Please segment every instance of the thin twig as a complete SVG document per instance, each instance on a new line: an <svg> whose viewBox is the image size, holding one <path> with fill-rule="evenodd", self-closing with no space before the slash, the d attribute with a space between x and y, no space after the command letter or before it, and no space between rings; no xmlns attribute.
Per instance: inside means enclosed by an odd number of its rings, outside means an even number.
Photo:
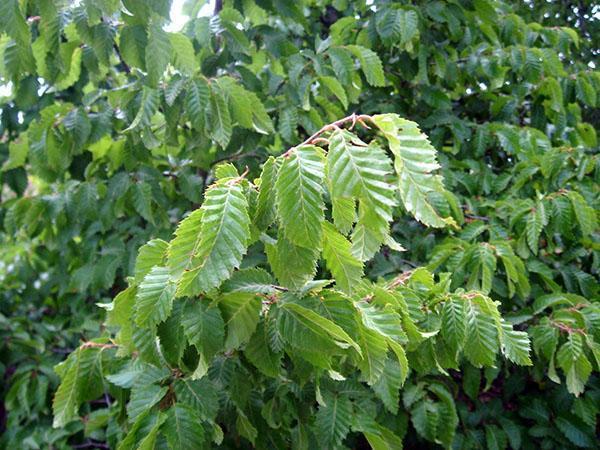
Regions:
<svg viewBox="0 0 600 450"><path fill-rule="evenodd" d="M364 122L373 120L371 116L367 115L357 115L356 113L352 113L352 114L348 116L326 125L306 139L305 141L300 144L296 146L291 148L282 155L286 157L298 147L309 145L313 143L319 139L322 134L326 132L331 131L338 129L342 126L349 122L353 123L352 124L351 129L357 122L365 127L369 128Z"/></svg>
<svg viewBox="0 0 600 450"><path fill-rule="evenodd" d="M105 349L116 348L119 346L111 343L105 344L93 342L87 341L89 342L85 342L79 347L83 349L88 348L96 348Z"/></svg>

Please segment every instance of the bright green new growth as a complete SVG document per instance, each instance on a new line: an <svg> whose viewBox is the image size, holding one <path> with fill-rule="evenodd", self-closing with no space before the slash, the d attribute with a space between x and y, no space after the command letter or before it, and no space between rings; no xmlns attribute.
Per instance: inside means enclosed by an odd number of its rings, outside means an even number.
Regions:
<svg viewBox="0 0 600 450"><path fill-rule="evenodd" d="M223 432L219 426L218 381L227 385L234 371L244 374L248 363L258 371L254 376L268 379L289 379L291 389L302 390L318 412L303 425L281 430L275 424L276 404L271 412L262 408L269 427L287 441L307 425L327 448L339 447L351 428L362 433L375 449L398 444L400 437L355 404L356 392L369 388L391 414L398 413L399 393L410 370L436 370L443 374L464 358L477 367L494 366L498 353L520 365L530 365L528 334L515 330L501 317L497 304L481 292L450 291L448 276L436 283L432 274L423 268L388 279L364 279L363 265L384 245L395 251L402 249L391 239L389 226L400 204L417 219L430 226L443 226L453 221L438 214L428 195L445 193L434 150L416 124L392 114L373 116L351 116L326 126L301 145L265 162L261 177L251 183L229 163L216 168L216 182L206 190L203 205L181 221L169 243L156 238L140 248L131 284L108 305L108 326L115 337L85 343L57 369L62 381L54 400L54 426L61 427L78 417L79 404L91 399L89 383L108 383L132 391L126 406L128 430L118 449L151 448L161 439L175 449L195 448L210 440L219 444ZM428 387L442 403L436 404L447 419L429 434L446 447L451 444L458 417L449 393L441 384ZM237 433L254 443L257 434L248 407L249 398L226 397L227 410L235 413ZM569 374L580 363L572 348L559 351L560 364ZM266 260L245 262L244 257L249 246L264 246ZM116 350L121 364L102 364L108 353ZM427 414L427 403L416 402L414 415ZM347 379L359 370L359 383ZM313 279L318 271L332 279ZM358 128L368 122L370 129L359 133Z"/></svg>

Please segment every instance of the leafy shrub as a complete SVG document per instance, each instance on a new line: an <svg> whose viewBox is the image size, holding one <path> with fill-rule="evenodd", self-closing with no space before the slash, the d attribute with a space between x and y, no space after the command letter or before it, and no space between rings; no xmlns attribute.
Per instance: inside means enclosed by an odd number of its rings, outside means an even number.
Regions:
<svg viewBox="0 0 600 450"><path fill-rule="evenodd" d="M394 448L435 444L456 448L559 448L596 446L599 396L598 220L600 167L597 150L599 76L592 62L597 54L598 21L590 2L507 2L487 0L446 2L218 1L212 17L198 16L202 2L187 2L184 12L192 18L181 32L168 32L169 0L56 2L4 0L0 5L0 75L6 91L0 121L0 244L0 373L3 377L0 444L7 447L193 448L218 441L225 447Z"/></svg>

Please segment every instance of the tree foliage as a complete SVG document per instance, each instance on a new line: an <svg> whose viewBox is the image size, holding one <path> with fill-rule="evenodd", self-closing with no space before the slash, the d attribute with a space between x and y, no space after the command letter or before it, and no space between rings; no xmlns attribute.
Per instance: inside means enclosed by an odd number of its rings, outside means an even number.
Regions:
<svg viewBox="0 0 600 450"><path fill-rule="evenodd" d="M180 32L168 26L171 1L110 0L106 1L3 0L0 4L0 245L0 373L3 377L0 446L23 448L67 448L72 445L129 448L382 448L437 446L448 448L594 448L600 397L599 252L600 169L597 138L600 79L593 63L598 53L596 5L586 2L423 1L219 1L210 13L199 1L185 1L184 13L191 18Z"/></svg>

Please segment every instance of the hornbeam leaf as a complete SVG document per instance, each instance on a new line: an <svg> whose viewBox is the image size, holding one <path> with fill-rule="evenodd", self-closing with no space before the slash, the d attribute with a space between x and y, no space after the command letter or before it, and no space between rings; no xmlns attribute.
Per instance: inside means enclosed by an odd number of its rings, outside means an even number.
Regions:
<svg viewBox="0 0 600 450"><path fill-rule="evenodd" d="M167 418L167 416L159 413L158 419L157 420L149 431L143 435L142 439L139 444L136 450L155 450L156 442L158 438L158 434L163 424Z"/></svg>
<svg viewBox="0 0 600 450"><path fill-rule="evenodd" d="M169 244L167 252L167 264L171 275L174 279L178 279L186 270L190 269L194 256L197 252L197 249L200 242L201 235L200 231L203 213L202 209L196 209L191 214L181 221L175 232L175 237Z"/></svg>
<svg viewBox="0 0 600 450"><path fill-rule="evenodd" d="M291 312L299 321L303 323L309 328L319 332L325 332L335 339L350 345L361 355L362 351L356 342L338 325L313 311L298 304L287 302L282 305L283 308Z"/></svg>
<svg viewBox="0 0 600 450"><path fill-rule="evenodd" d="M127 417L132 421L137 417L160 401L167 392L168 388L165 386L160 386L153 384L149 385L134 385L131 391L131 397L127 405Z"/></svg>
<svg viewBox="0 0 600 450"><path fill-rule="evenodd" d="M145 71L145 53L148 40L146 32L142 25L125 25L121 30L119 38L119 49L124 61L131 67L137 67Z"/></svg>
<svg viewBox="0 0 600 450"><path fill-rule="evenodd" d="M254 215L254 223L259 230L263 231L273 222L275 213L275 181L277 173L277 166L275 158L269 157L263 166L260 178L259 191L256 209Z"/></svg>
<svg viewBox="0 0 600 450"><path fill-rule="evenodd" d="M152 239L145 244L139 249L135 264L134 274L136 282L141 282L143 278L147 275L154 266L162 266L165 260L167 248L169 244L161 239Z"/></svg>
<svg viewBox="0 0 600 450"><path fill-rule="evenodd" d="M141 327L152 328L166 319L171 312L173 300L175 296L175 285L171 280L167 268L157 266L152 269L144 278L140 284L136 295L135 312L135 316L136 324Z"/></svg>
<svg viewBox="0 0 600 450"><path fill-rule="evenodd" d="M356 220L356 200L353 198L332 198L332 216L335 227L343 234L347 235L352 228L352 226Z"/></svg>
<svg viewBox="0 0 600 450"><path fill-rule="evenodd" d="M467 303L467 336L464 348L464 353L467 359L476 367L489 366L493 366L498 345L498 332L494 318L488 313L483 305L483 299L478 296Z"/></svg>
<svg viewBox="0 0 600 450"><path fill-rule="evenodd" d="M0 5L0 28L13 38L20 45L25 46L29 46L31 42L31 34L24 16L20 9L18 0L3 0Z"/></svg>
<svg viewBox="0 0 600 450"><path fill-rule="evenodd" d="M156 87L163 75L171 58L171 53L172 49L168 33L164 31L160 23L156 21L152 21L148 28L148 41L145 52L145 62L148 75L147 79L150 86Z"/></svg>
<svg viewBox="0 0 600 450"><path fill-rule="evenodd" d="M335 448L339 447L349 431L352 422L353 410L352 403L346 395L340 394L325 395L325 404L320 406L316 416L315 424L319 441L323 448Z"/></svg>
<svg viewBox="0 0 600 450"><path fill-rule="evenodd" d="M389 225L385 218L377 213L372 207L372 204L367 201L360 201L358 219L351 236L352 244L352 252L355 257L362 261L366 261L372 258L379 250L382 244L388 240L389 234Z"/></svg>
<svg viewBox="0 0 600 450"><path fill-rule="evenodd" d="M258 323L261 306L261 299L252 293L250 294L242 292L232 292L221 297L219 301L227 327L227 336L225 344L226 349L230 350L238 347L242 344L248 341L254 332Z"/></svg>
<svg viewBox="0 0 600 450"><path fill-rule="evenodd" d="M65 368L61 375L61 382L54 396L53 403L53 416L54 414L53 427L57 428L64 426L78 416L79 398L79 389L81 366L81 348L74 353L72 353L66 361L57 366L57 372L59 367Z"/></svg>
<svg viewBox="0 0 600 450"><path fill-rule="evenodd" d="M448 390L445 385L439 382L433 382L429 387L429 391L435 394L440 401L438 404L438 410L440 418L437 430L437 435L442 444L447 448L451 448L459 421L453 396Z"/></svg>
<svg viewBox="0 0 600 450"><path fill-rule="evenodd" d="M568 195L572 205L574 213L581 230L582 235L586 237L598 230L598 224L596 219L596 215L593 208L587 204L582 196L578 192L570 191Z"/></svg>
<svg viewBox="0 0 600 450"><path fill-rule="evenodd" d="M301 288L315 276L319 251L316 249L297 246L291 243L280 230L279 236L275 244L266 244L265 248L269 264L271 269L281 285L297 290Z"/></svg>
<svg viewBox="0 0 600 450"><path fill-rule="evenodd" d="M323 85L327 91L331 92L340 102L344 108L348 108L348 99L345 91L343 87L340 83L335 77L327 76L320 76L319 79L319 83Z"/></svg>
<svg viewBox="0 0 600 450"><path fill-rule="evenodd" d="M451 296L444 304L442 308L442 318L441 335L448 345L453 351L455 353L462 349L464 343L466 332L466 314L465 301L457 296Z"/></svg>
<svg viewBox="0 0 600 450"><path fill-rule="evenodd" d="M321 226L324 219L324 205L322 196L323 192L324 162L320 149L313 146L302 146L294 149L289 155L284 157L275 186L277 203L277 212L285 235L290 242L298 246L310 248L320 248L322 231Z"/></svg>
<svg viewBox="0 0 600 450"><path fill-rule="evenodd" d="M210 304L205 298L201 300L188 300L184 309L181 323L185 334L190 344L195 346L198 352L202 354L205 360L209 360L218 352L222 350L225 334L225 324L220 311L218 307Z"/></svg>
<svg viewBox="0 0 600 450"><path fill-rule="evenodd" d="M361 68L369 84L376 87L385 85L385 77L382 64L380 58L373 50L357 45L352 45L345 47L353 53L355 57L359 60Z"/></svg>
<svg viewBox="0 0 600 450"><path fill-rule="evenodd" d="M397 414L399 405L399 393L403 381L401 376L402 370L397 360L393 358L389 358L385 361L385 365L381 375L377 381L373 386L374 391L382 401L388 411L389 411L393 414Z"/></svg>
<svg viewBox="0 0 600 450"><path fill-rule="evenodd" d="M207 108L209 104L210 92L207 81L203 77L190 80L185 99L186 111L193 128L198 131L203 130L206 119Z"/></svg>
<svg viewBox="0 0 600 450"><path fill-rule="evenodd" d="M401 449L403 448L402 438L396 435L389 429L379 425L376 425L374 429L364 430L363 433L369 444L373 450L378 450Z"/></svg>
<svg viewBox="0 0 600 450"><path fill-rule="evenodd" d="M219 409L219 393L213 382L206 377L200 380L193 380L182 378L175 381L174 386L174 390L178 401L194 409L200 416L204 420L213 420L217 414Z"/></svg>
<svg viewBox="0 0 600 450"><path fill-rule="evenodd" d="M363 359L357 363L365 380L369 385L374 385L381 377L386 363L388 348L386 338L375 331L365 327L362 327L357 338L363 353Z"/></svg>
<svg viewBox="0 0 600 450"><path fill-rule="evenodd" d="M386 338L399 343L408 341L402 326L402 320L400 316L390 304L383 308L379 308L364 301L359 302L355 302L355 306L360 315L363 324L368 328L375 331Z"/></svg>
<svg viewBox="0 0 600 450"><path fill-rule="evenodd" d="M394 186L386 181L390 176L392 172L391 162L383 150L376 146L369 146L347 131L343 130L335 130L330 139L329 150L327 156L327 175L332 197L358 197L370 203L373 210L388 222L392 220L392 210L396 203Z"/></svg>
<svg viewBox="0 0 600 450"><path fill-rule="evenodd" d="M265 270L258 268L252 268L250 269L244 269L234 272L231 278L224 283L222 287L222 292L241 292L257 294L273 294L278 290L274 283L273 277Z"/></svg>
<svg viewBox="0 0 600 450"><path fill-rule="evenodd" d="M429 197L429 193L435 192L443 194L445 190L440 176L431 173L440 167L436 159L436 151L427 138L420 130L416 123L403 119L393 113L373 116L372 120L384 134L395 157L394 166L399 178L399 188L402 201L406 209L413 214L416 219L429 226L436 227L442 227L455 223L450 217L442 218L434 208Z"/></svg>
<svg viewBox="0 0 600 450"><path fill-rule="evenodd" d="M220 284L230 276L234 269L238 267L245 253L250 234L249 229L248 203L241 188L238 184L230 183L212 186L206 193L205 200L201 208L202 212L199 242L189 270L184 273L178 284L178 296L186 295L191 296L217 288Z"/></svg>
<svg viewBox="0 0 600 450"><path fill-rule="evenodd" d="M252 364L253 364L264 374L269 377L276 377L279 375L281 368L281 353L275 353L271 347L270 338L264 324L260 323L256 331L252 336L245 349L244 354Z"/></svg>
<svg viewBox="0 0 600 450"><path fill-rule="evenodd" d="M173 65L183 73L186 74L192 74L196 69L198 64L196 60L196 57L193 45L190 39L182 33L169 33L168 35L173 53L172 59Z"/></svg>
<svg viewBox="0 0 600 450"><path fill-rule="evenodd" d="M339 233L331 223L325 221L323 224L323 256L329 269L335 278L337 286L344 292L351 293L355 285L359 283L363 275L363 266L361 262L351 254L351 244L343 235Z"/></svg>
<svg viewBox="0 0 600 450"><path fill-rule="evenodd" d="M168 416L162 428L162 430L166 437L170 448L175 449L189 449L202 448L204 443L204 428L200 425L201 419L196 410L191 407L184 404L177 403L168 410Z"/></svg>
<svg viewBox="0 0 600 450"><path fill-rule="evenodd" d="M521 331L515 331L509 323L503 322L502 324L501 345L502 343L501 349L503 353L508 359L516 364L523 365L533 365L529 355L530 351L530 342L527 332Z"/></svg>
<svg viewBox="0 0 600 450"><path fill-rule="evenodd" d="M228 144L231 138L232 132L232 121L228 104L227 94L221 86L213 83L211 86L210 107L209 113L211 129L211 136L221 147L225 148Z"/></svg>
<svg viewBox="0 0 600 450"><path fill-rule="evenodd" d="M126 132L134 130L140 127L148 127L151 123L151 119L158 110L160 99L159 90L144 86L142 90L142 94L140 103L140 107L134 119L128 127L122 132Z"/></svg>
<svg viewBox="0 0 600 450"><path fill-rule="evenodd" d="M556 356L557 364L566 374L566 380L567 390L577 397L584 391L586 383L592 371L592 366L585 354L583 348L583 339L581 335L576 333L570 333L566 342L561 346Z"/></svg>
<svg viewBox="0 0 600 450"><path fill-rule="evenodd" d="M538 245L539 239L546 221L542 203L540 202L533 208L528 216L526 224L526 236L529 247L533 253L537 255L538 251Z"/></svg>

